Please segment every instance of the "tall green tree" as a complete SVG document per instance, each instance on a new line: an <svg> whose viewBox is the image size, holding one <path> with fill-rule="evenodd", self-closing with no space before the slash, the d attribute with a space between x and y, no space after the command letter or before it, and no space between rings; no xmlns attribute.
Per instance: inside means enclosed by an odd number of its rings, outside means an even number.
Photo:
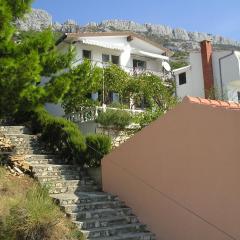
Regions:
<svg viewBox="0 0 240 240"><path fill-rule="evenodd" d="M63 98L62 105L66 113L76 112L80 111L82 107L87 107L96 105L99 101L93 101L91 98L91 93L98 92L102 89L102 85L103 73L102 68L96 66L86 59L80 64L76 67L71 69L69 73L70 85Z"/></svg>
<svg viewBox="0 0 240 240"><path fill-rule="evenodd" d="M58 102L67 90L70 83L69 74L62 70L69 68L74 54L73 50L70 49L66 54L59 53L55 45L55 39L54 35L50 29L40 32L31 32L31 34L24 34L17 32L13 23L16 18L23 17L26 12L30 11L32 0L0 0L0 117L12 116L19 111L26 111L34 109L36 106L44 104L46 102ZM48 82L45 84L40 84L43 76L48 77Z"/></svg>

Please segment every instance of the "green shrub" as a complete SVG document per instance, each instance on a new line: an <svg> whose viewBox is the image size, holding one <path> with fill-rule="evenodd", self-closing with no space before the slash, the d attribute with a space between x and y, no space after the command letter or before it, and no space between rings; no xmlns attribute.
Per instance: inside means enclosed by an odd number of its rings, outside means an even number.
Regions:
<svg viewBox="0 0 240 240"><path fill-rule="evenodd" d="M33 112L32 117L32 129L34 133L42 133L41 137L48 147L56 153L60 154L64 158L69 160L69 161L83 165L84 163L83 155L86 149L85 140L84 136L81 133L77 125L69 121L62 118L51 116L43 107L39 107Z"/></svg>
<svg viewBox="0 0 240 240"><path fill-rule="evenodd" d="M113 102L109 104L108 103L108 107L115 108L123 109L127 109L130 107L126 104L123 104L119 102L115 101Z"/></svg>
<svg viewBox="0 0 240 240"><path fill-rule="evenodd" d="M140 126L142 128L148 125L164 114L160 109L156 109L155 111L149 110L146 111L135 116L134 119L135 123L138 123Z"/></svg>
<svg viewBox="0 0 240 240"><path fill-rule="evenodd" d="M86 147L87 145L85 156L86 164L90 167L99 167L101 164L101 160L103 157L105 155L109 153L111 149L111 140L108 136L100 134L91 134L93 135L88 135L86 138Z"/></svg>
<svg viewBox="0 0 240 240"><path fill-rule="evenodd" d="M123 129L131 123L132 119L132 117L130 113L126 111L122 110L108 110L105 112L103 112L99 114L96 120L96 122L101 124L101 125L106 127L108 126L112 126L119 129Z"/></svg>
<svg viewBox="0 0 240 240"><path fill-rule="evenodd" d="M10 213L7 217L4 226L4 239L19 239L38 240L47 239L51 234L53 228L59 221L60 216L61 218L61 213L58 208L53 202L49 195L47 187L43 187L36 185L31 189L29 190L24 200L22 199L13 205L10 209Z"/></svg>

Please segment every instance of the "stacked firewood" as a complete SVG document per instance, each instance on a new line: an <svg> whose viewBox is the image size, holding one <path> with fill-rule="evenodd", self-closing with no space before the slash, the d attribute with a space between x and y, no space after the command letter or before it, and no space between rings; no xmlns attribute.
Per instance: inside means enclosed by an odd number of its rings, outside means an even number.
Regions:
<svg viewBox="0 0 240 240"><path fill-rule="evenodd" d="M13 168L15 170L19 173L27 172L31 171L31 167L30 166L26 160L26 156L24 155L10 155L9 157L9 161Z"/></svg>
<svg viewBox="0 0 240 240"><path fill-rule="evenodd" d="M11 153L13 150L15 146L11 143L10 139L6 138L6 136L4 134L0 133L0 152L3 153Z"/></svg>

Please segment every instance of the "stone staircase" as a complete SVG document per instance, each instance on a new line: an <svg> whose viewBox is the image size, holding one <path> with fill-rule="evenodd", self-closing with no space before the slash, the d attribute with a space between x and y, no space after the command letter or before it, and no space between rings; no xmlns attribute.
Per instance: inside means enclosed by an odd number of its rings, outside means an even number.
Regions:
<svg viewBox="0 0 240 240"><path fill-rule="evenodd" d="M124 202L120 201L118 197L101 191L99 187L95 184L93 180L89 178L84 170L80 166L69 165L57 156L45 151L43 146L40 143L37 136L31 134L29 130L23 126L0 126L0 131L11 140L15 146L15 154L24 154L27 161L31 166L34 177L42 184L47 184L49 187L50 195L54 200L66 214L76 225L83 233L86 239L95 240L156 240L154 234L147 230L146 226L138 221L137 217L132 212L130 208L126 206Z"/></svg>

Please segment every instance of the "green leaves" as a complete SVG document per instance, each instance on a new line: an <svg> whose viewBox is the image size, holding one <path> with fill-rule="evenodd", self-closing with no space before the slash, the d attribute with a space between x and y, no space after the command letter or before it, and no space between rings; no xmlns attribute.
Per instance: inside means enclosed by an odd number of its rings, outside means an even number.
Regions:
<svg viewBox="0 0 240 240"><path fill-rule="evenodd" d="M108 92L112 91L113 92L118 92L120 95L120 97L123 97L124 91L126 90L127 84L128 86L130 76L122 69L118 66L114 64L112 64L110 65L104 69L104 80L106 92L108 95Z"/></svg>
<svg viewBox="0 0 240 240"><path fill-rule="evenodd" d="M66 113L76 112L80 110L82 106L88 106L95 105L99 102L91 100L88 96L93 92L97 92L101 90L102 84L102 69L92 64L89 60L85 60L84 62L71 70L68 76L70 82L69 87L65 94L63 98L63 102L62 104L64 108Z"/></svg>
<svg viewBox="0 0 240 240"><path fill-rule="evenodd" d="M109 153L111 149L111 140L108 136L100 134L91 134L86 137L86 147L87 145L85 156L85 160L88 167L97 167L101 166L101 160L103 157L105 155Z"/></svg>
<svg viewBox="0 0 240 240"><path fill-rule="evenodd" d="M13 35L14 31L12 24L14 18L23 16L30 8L31 0L0 0L0 91L0 117L5 117L14 115L17 111L28 111L34 109L37 105L42 105L47 102L58 102L69 87L69 77L64 70L69 68L74 55L74 50L70 49L64 54L60 54L55 45L55 34L49 29L42 32L34 32L22 33ZM50 80L48 84L40 84L42 76L48 76Z"/></svg>
<svg viewBox="0 0 240 240"><path fill-rule="evenodd" d="M102 126L109 127L113 127L122 130L132 122L132 117L130 113L124 110L108 110L105 112L101 112L98 117L97 116L96 122L101 124Z"/></svg>

